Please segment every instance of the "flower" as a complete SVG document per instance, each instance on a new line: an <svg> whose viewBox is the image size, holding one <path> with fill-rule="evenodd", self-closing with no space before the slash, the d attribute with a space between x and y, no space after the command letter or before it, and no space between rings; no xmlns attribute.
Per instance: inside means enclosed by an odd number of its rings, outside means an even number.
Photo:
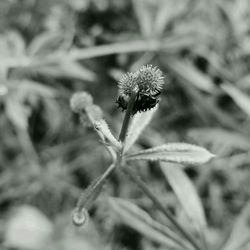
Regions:
<svg viewBox="0 0 250 250"><path fill-rule="evenodd" d="M84 111L87 107L92 105L93 103L93 99L91 95L86 92L82 91L84 92L78 92L73 95L70 100L70 106L72 110L76 113L79 113L84 112Z"/></svg>
<svg viewBox="0 0 250 250"><path fill-rule="evenodd" d="M73 111L74 112L80 114L80 120L83 125L87 127L92 126L95 122L100 120L103 118L103 114L102 110L99 106L94 104L92 96L88 93L83 91L84 92L78 92L74 94L73 95L70 100L70 106Z"/></svg>
<svg viewBox="0 0 250 250"><path fill-rule="evenodd" d="M123 75L118 83L119 92L119 96L117 100L118 105L124 110L126 110L128 105L129 100L132 94L132 93L136 93L136 99L134 104L133 113L134 114L139 111L139 112L148 110L156 106L159 101L159 96L161 92L162 87L164 83L164 79L162 71L155 67L151 65L141 66L141 68L135 72L130 72Z"/></svg>

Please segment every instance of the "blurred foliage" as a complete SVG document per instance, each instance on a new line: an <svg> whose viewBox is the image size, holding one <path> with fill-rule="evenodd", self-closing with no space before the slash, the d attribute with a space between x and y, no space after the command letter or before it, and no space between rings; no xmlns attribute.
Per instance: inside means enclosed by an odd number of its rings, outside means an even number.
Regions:
<svg viewBox="0 0 250 250"><path fill-rule="evenodd" d="M115 0L6 0L0 2L0 108L1 112L0 155L0 207L4 221L11 208L23 203L36 206L52 220L67 227L69 212L74 206L81 189L85 188L93 178L103 172L109 161L107 152L103 152L92 129L83 127L69 109L69 98L75 91L88 90L105 112L107 120L116 132L121 124L122 115L115 102L117 95L116 83L122 73L149 63L156 65L165 73L167 85L163 91L159 112L138 142L137 148L146 148L168 141L189 141L205 147L218 156L215 160L201 167L186 166L185 171L192 180L202 200L208 223L207 239L211 246L217 246L227 241L224 250L235 249L249 249L249 245L235 246L235 240L248 225L241 226L244 217L249 219L249 211L243 210L250 197L250 142L250 74L250 2L246 0L201 0L133 0L129 1ZM100 199L91 213L95 229L91 229L109 249L161 249L161 247L144 238L125 225L116 223L107 209L105 199ZM174 213L180 215L181 207L159 168L154 164L149 164L148 168L139 168L140 174ZM107 195L133 199L133 203L141 206L154 217L159 217L146 198L124 177L115 174L106 186ZM74 240L75 246L81 247L81 236ZM59 249L72 249L69 242ZM86 249L101 249L90 244ZM68 231L59 236L74 234ZM236 228L230 233L234 223Z"/></svg>

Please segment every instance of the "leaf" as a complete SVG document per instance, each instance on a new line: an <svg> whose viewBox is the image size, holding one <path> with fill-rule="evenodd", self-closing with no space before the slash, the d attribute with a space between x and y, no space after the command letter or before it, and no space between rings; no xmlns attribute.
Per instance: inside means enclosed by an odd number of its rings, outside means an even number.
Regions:
<svg viewBox="0 0 250 250"><path fill-rule="evenodd" d="M33 40L27 49L27 53L31 56L43 56L48 55L52 52L54 52L62 48L64 42L64 35L58 32L56 33L48 32L44 32L33 39Z"/></svg>
<svg viewBox="0 0 250 250"><path fill-rule="evenodd" d="M250 202L248 202L245 206L242 211L238 217L231 233L229 237L226 242L222 248L222 250L231 250L250 249L246 247L246 246L250 241ZM243 247L245 247L247 248L243 248Z"/></svg>
<svg viewBox="0 0 250 250"><path fill-rule="evenodd" d="M97 78L94 72L89 69L80 64L80 63L72 61L63 61L59 66L62 75L66 77L74 78L89 81L95 81Z"/></svg>
<svg viewBox="0 0 250 250"><path fill-rule="evenodd" d="M14 31L10 31L5 35L1 35L0 38L0 49L1 59L6 56L7 57L18 57L24 55L25 51L25 43L22 37L19 33Z"/></svg>
<svg viewBox="0 0 250 250"><path fill-rule="evenodd" d="M124 152L126 152L131 148L142 132L149 123L154 115L158 108L158 104L156 107L146 112L137 113L133 118L130 126L128 134L125 140Z"/></svg>
<svg viewBox="0 0 250 250"><path fill-rule="evenodd" d="M158 0L158 6L154 23L154 33L158 35L163 35L164 31L166 27L172 20L178 16L185 14L186 11L188 11L188 7L187 5L188 1L178 0L167 0L169 1L164 0L160 0L159 2Z"/></svg>
<svg viewBox="0 0 250 250"><path fill-rule="evenodd" d="M48 97L52 98L56 96L56 90L51 87L38 82L36 82L32 80L27 80L27 79L25 80L18 81L16 80L12 80L8 81L8 87L10 87L10 89L14 89L18 91L19 93L23 92L25 96L28 96L30 94L43 96L41 97Z"/></svg>
<svg viewBox="0 0 250 250"><path fill-rule="evenodd" d="M126 156L126 160L129 161L139 160L156 161L170 162L186 164L202 164L207 162L212 158L215 156L207 150L205 148L198 146L185 143L167 143L169 144L164 144L160 146L145 150L140 151L136 153L132 154Z"/></svg>
<svg viewBox="0 0 250 250"><path fill-rule="evenodd" d="M171 60L167 62L168 67L180 77L189 83L202 90L209 93L213 93L214 89L214 85L209 77L206 75L197 70L194 66L190 65L192 64L187 62L182 62L178 60Z"/></svg>
<svg viewBox="0 0 250 250"><path fill-rule="evenodd" d="M6 101L6 113L11 122L19 129L22 130L26 130L28 126L28 119L31 111L30 108L22 103L21 100L13 95L9 95Z"/></svg>
<svg viewBox="0 0 250 250"><path fill-rule="evenodd" d="M250 115L250 97L243 92L232 85L230 84L222 84L221 87L234 101L239 108L248 115Z"/></svg>
<svg viewBox="0 0 250 250"><path fill-rule="evenodd" d="M154 22L155 30L155 34L160 35L162 35L167 25L172 18L175 13L173 13L173 1L165 1L163 0L159 2L157 11L156 16Z"/></svg>
<svg viewBox="0 0 250 250"><path fill-rule="evenodd" d="M60 77L73 78L92 82L96 80L96 76L92 71L76 62L72 61L68 61L64 58L62 58L66 60L64 60L58 63L51 63L44 65L36 66L34 63L34 65L30 67L24 68L27 72L43 74L44 75L55 77Z"/></svg>
<svg viewBox="0 0 250 250"><path fill-rule="evenodd" d="M134 10L139 24L142 35L143 35L146 37L150 37L152 34L153 26L152 28L153 23L152 10L149 5L150 3L149 1L145 0L134 0L132 1Z"/></svg>
<svg viewBox="0 0 250 250"><path fill-rule="evenodd" d="M202 204L198 195L195 188L190 180L183 171L177 164L167 163L161 163L161 168L165 176L177 197L182 206L189 218L197 227L198 232L204 230L207 224Z"/></svg>
<svg viewBox="0 0 250 250"><path fill-rule="evenodd" d="M188 133L188 137L192 139L194 141L206 147L210 146L210 149L218 154L228 155L239 149L241 150L248 151L250 150L250 143L248 139L248 138L237 132L230 130L223 129L219 128L193 128L195 129L191 129Z"/></svg>
<svg viewBox="0 0 250 250"><path fill-rule="evenodd" d="M131 227L142 234L154 241L169 247L180 248L175 241L183 243L179 237L172 230L165 226L152 219L149 214L144 211L134 204L122 199L116 198L109 198L109 204L114 213L118 215L120 220L125 224Z"/></svg>

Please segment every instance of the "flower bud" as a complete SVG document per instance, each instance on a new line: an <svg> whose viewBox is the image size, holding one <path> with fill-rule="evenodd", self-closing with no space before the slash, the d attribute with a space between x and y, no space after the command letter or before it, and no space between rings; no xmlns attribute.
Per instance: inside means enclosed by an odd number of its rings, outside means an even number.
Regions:
<svg viewBox="0 0 250 250"><path fill-rule="evenodd" d="M91 95L86 92L78 92L74 94L73 95L70 100L70 106L72 110L76 113L79 113L83 111L89 106L93 104L93 99Z"/></svg>
<svg viewBox="0 0 250 250"><path fill-rule="evenodd" d="M83 208L79 210L79 208L75 208L72 213L72 221L74 225L79 227L82 226L88 222L89 216L88 211L84 208Z"/></svg>

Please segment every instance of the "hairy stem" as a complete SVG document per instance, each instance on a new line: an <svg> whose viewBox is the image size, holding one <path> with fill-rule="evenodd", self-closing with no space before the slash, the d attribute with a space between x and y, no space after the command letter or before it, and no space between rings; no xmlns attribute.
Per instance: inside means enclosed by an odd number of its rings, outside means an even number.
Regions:
<svg viewBox="0 0 250 250"><path fill-rule="evenodd" d="M182 226L176 220L165 208L162 204L158 199L137 174L136 172L127 166L126 167L122 167L122 171L130 177L143 191L152 201L157 208L162 212L175 227L181 234L184 237L188 240L193 247L197 250L201 250L200 246L196 243L196 242Z"/></svg>
<svg viewBox="0 0 250 250"><path fill-rule="evenodd" d="M116 166L115 164L111 164L108 168L103 174L103 175L91 184L90 185L87 189L88 190L84 190L83 194L81 195L79 199L76 207L78 211L80 211L84 208L89 209L100 193L104 184L106 180L113 172Z"/></svg>
<svg viewBox="0 0 250 250"><path fill-rule="evenodd" d="M133 92L128 103L128 105L125 116L123 122L121 130L119 137L119 140L122 142L124 142L127 132L129 124L131 117L133 114L133 109L136 98L137 93L135 92Z"/></svg>

